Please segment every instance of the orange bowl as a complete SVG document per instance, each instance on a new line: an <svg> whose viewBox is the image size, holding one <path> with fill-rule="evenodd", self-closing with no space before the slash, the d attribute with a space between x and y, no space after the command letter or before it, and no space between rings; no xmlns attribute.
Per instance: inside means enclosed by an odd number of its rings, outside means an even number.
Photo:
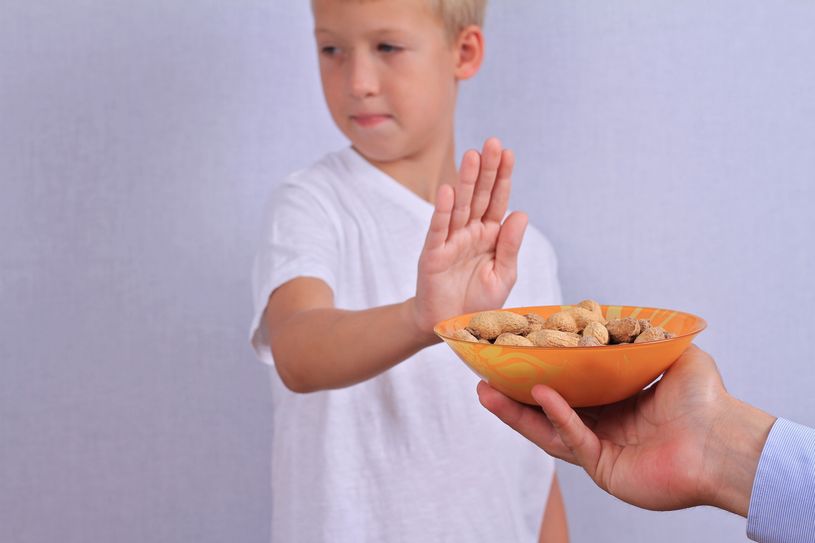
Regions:
<svg viewBox="0 0 815 543"><path fill-rule="evenodd" d="M585 347L533 347L494 345L456 339L451 336L454 330L466 327L474 313L461 315L438 323L434 329L435 333L446 342L468 367L497 390L520 402L536 405L531 395L532 386L542 383L558 391L571 406L580 407L609 404L631 396L652 382L673 363L707 325L704 319L692 314L669 309L602 305L603 313L607 319L630 317L650 320L652 324L675 334L674 338L646 343ZM504 309L519 314L537 314L544 318L572 306L534 306Z"/></svg>

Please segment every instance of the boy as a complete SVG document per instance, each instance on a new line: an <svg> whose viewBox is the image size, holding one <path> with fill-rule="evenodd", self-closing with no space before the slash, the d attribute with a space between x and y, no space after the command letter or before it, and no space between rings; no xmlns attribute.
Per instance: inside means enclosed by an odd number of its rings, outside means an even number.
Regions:
<svg viewBox="0 0 815 543"><path fill-rule="evenodd" d="M459 174L455 168L453 121L458 82L476 74L483 56L482 18L485 0L315 0L312 4L324 95L334 121L353 145L286 179L272 195L253 275L256 309L251 342L262 359L273 365L272 540L277 541L421 542L462 541L567 541L565 517L552 461L480 409L473 392L478 380L432 332L435 322L460 313L502 307L515 284L513 305L560 304L553 251L543 236L532 229L519 257L527 217L517 212L506 217L514 155L491 138L481 152L465 153ZM526 274L516 279L519 258Z"/></svg>

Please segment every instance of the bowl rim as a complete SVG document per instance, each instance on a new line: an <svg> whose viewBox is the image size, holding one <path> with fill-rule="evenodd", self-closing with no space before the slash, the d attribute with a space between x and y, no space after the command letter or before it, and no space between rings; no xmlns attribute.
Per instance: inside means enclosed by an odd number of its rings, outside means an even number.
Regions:
<svg viewBox="0 0 815 543"><path fill-rule="evenodd" d="M669 338L654 341L639 343L625 343L609 345L564 347L560 346L541 346L499 345L499 347L511 347L515 349L543 350L548 351L567 349L571 351L576 350L619 348L636 348L678 340L697 335L706 329L708 325L705 319L693 313L669 308L645 306L610 304L599 304L603 307L633 307L645 310L655 310L678 313L693 317L696 321L696 326L689 332ZM469 315L474 315L483 311L474 311L476 312L465 313L439 321L433 328L434 333L444 341L453 341L466 343L487 345L466 340L451 337L441 333L439 329L442 323ZM523 306L490 310L485 311L511 311L515 309L567 307L575 307L577 304L555 304L553 305Z"/></svg>

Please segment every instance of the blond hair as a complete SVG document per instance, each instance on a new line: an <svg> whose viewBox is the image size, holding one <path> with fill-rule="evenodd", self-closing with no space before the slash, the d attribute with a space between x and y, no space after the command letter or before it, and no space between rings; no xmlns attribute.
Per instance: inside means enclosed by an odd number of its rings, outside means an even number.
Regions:
<svg viewBox="0 0 815 543"><path fill-rule="evenodd" d="M452 41L456 39L461 31L468 26L472 25L483 27L486 8L487 0L427 0L430 7L443 22L448 39ZM311 0L312 11L314 7L314 0Z"/></svg>
<svg viewBox="0 0 815 543"><path fill-rule="evenodd" d="M429 0L430 5L441 19L444 24L447 36L451 41L456 39L461 31L468 26L473 25L483 27L486 8L487 0Z"/></svg>

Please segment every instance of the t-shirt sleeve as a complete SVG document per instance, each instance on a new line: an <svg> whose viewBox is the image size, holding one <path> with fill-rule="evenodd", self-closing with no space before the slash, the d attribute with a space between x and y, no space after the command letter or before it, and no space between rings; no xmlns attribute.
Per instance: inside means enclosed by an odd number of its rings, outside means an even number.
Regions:
<svg viewBox="0 0 815 543"><path fill-rule="evenodd" d="M519 279L522 274L527 274L527 280L532 282L534 289L534 298L518 301L519 305L562 305L562 294L558 274L558 259L553 246L546 236L537 228L530 223L527 229L519 257Z"/></svg>
<svg viewBox="0 0 815 543"><path fill-rule="evenodd" d="M252 269L252 290L254 311L250 332L250 342L259 359L268 364L273 364L271 348L263 322L263 317L269 297L276 288L297 277L311 277L323 280L335 292L339 247L339 234L324 198L317 197L312 189L290 182L285 182L273 191L265 207L262 230Z"/></svg>

